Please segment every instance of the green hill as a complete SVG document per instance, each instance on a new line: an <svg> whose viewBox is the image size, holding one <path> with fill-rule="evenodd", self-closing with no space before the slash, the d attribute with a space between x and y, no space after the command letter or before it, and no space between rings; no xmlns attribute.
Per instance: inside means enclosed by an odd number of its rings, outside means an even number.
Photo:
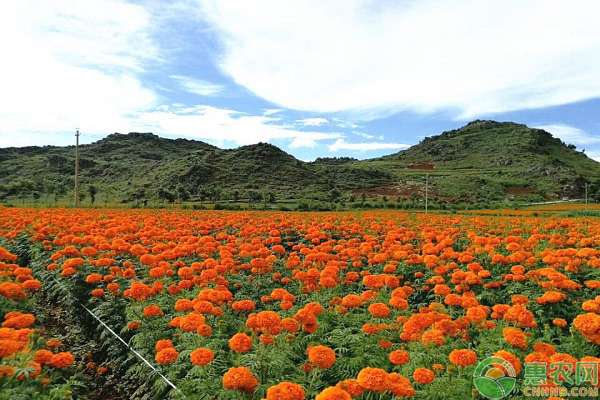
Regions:
<svg viewBox="0 0 600 400"><path fill-rule="evenodd" d="M600 164L546 132L519 124L490 121L474 121L462 128L431 137L404 151L376 159L358 160L351 158L320 158L312 162L303 162L273 145L262 143L231 149L223 149L195 140L162 138L150 133L112 134L94 143L80 146L80 159L82 192L90 203L92 192L97 202L140 204L181 201L201 202L276 201L307 199L330 202L354 202L372 199L407 203L417 206L424 196L426 174L428 178L428 191L433 204L480 203L488 204L506 201L535 201L582 197L586 183L592 183L591 192L596 193L595 181L600 181ZM70 200L72 194L74 167L74 146L61 147L46 146L0 149L0 199L6 202L24 200L50 203Z"/></svg>
<svg viewBox="0 0 600 400"><path fill-rule="evenodd" d="M391 189L406 194L408 188L413 187L420 192L423 188L420 176L425 173L430 175L430 183L433 196L451 202L463 201L468 202L495 201L503 199L546 200L583 197L586 183L596 182L600 177L600 164L543 130L530 128L525 125L508 122L484 121L476 120L459 129L448 131L436 136L426 138L420 143L404 151L377 159L364 161L374 168L384 169L393 173L395 177L395 184Z"/></svg>

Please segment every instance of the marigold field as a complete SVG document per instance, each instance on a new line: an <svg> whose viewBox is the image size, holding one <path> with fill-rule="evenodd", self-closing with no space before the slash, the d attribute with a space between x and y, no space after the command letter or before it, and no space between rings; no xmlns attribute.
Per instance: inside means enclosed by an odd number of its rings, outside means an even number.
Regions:
<svg viewBox="0 0 600 400"><path fill-rule="evenodd" d="M599 362L600 348L600 219L588 218L422 214L381 211L359 213L207 212L152 210L81 210L0 208L0 311L0 399L87 398L176 399L211 399L324 400L416 398L421 399L477 399L472 377L477 362L496 354L513 364L520 386L525 362L573 364L578 361ZM82 308L88 308L176 387L171 386ZM547 385L571 385L549 378Z"/></svg>

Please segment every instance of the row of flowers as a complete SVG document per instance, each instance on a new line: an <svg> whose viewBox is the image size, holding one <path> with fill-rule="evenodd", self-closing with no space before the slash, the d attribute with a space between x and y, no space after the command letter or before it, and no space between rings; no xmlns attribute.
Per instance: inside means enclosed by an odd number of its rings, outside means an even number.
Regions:
<svg viewBox="0 0 600 400"><path fill-rule="evenodd" d="M4 247L0 247L0 310L3 321L0 328L0 376L3 381L1 386L2 394L8 394L3 391L14 387L20 392L23 386L40 384L50 390L53 380L60 380L69 374L68 368L74 364L74 357L69 351L60 351L62 344L59 339L51 338L47 339L43 337L38 329L39 325L34 314L23 311L29 310L31 297L43 286L38 280L33 278L31 269L16 264L17 256L13 254Z"/></svg>

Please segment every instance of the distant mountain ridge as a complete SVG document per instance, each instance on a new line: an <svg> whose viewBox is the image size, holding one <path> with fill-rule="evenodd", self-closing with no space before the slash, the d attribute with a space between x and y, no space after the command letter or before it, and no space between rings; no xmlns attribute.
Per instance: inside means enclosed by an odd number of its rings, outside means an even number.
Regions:
<svg viewBox="0 0 600 400"><path fill-rule="evenodd" d="M99 198L116 202L165 201L255 201L260 198L274 200L305 198L322 201L335 202L377 197L386 201L421 201L427 174L429 193L434 203L468 203L519 200L542 200L581 196L587 183L588 189L600 181L600 164L545 131L514 123L476 120L460 128L429 137L403 151L374 159L362 160L346 157L328 157L309 162L302 161L271 144L261 143L230 149L222 149L198 140L163 138L151 133L111 134L96 142L80 146L81 183L83 187L95 186ZM0 149L0 199L67 197L73 185L74 163L74 146L44 146Z"/></svg>

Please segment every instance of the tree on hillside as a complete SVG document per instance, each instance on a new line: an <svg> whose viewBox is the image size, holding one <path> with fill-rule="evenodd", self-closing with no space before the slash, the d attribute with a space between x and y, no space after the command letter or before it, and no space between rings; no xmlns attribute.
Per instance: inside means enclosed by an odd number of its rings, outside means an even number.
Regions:
<svg viewBox="0 0 600 400"><path fill-rule="evenodd" d="M206 200L209 195L208 190L203 187L201 187L197 189L198 197L199 198L201 203L202 203Z"/></svg>
<svg viewBox="0 0 600 400"><path fill-rule="evenodd" d="M340 199L341 195L341 193L338 189L334 188L330 190L328 194L328 200L331 202L336 202Z"/></svg>
<svg viewBox="0 0 600 400"><path fill-rule="evenodd" d="M184 185L180 184L181 185L178 185L176 189L177 197L180 201L188 201L190 198L190 194L186 187Z"/></svg>
<svg viewBox="0 0 600 400"><path fill-rule="evenodd" d="M88 188L88 193L90 197L91 205L94 205L96 199L96 195L98 191L97 187L93 185L89 185Z"/></svg>
<svg viewBox="0 0 600 400"><path fill-rule="evenodd" d="M222 193L222 188L216 186L211 188L211 200L216 203L217 202L221 199Z"/></svg>
<svg viewBox="0 0 600 400"><path fill-rule="evenodd" d="M262 198L262 194L260 192L253 190L249 190L247 193L248 200L249 204L252 204L260 202Z"/></svg>
<svg viewBox="0 0 600 400"><path fill-rule="evenodd" d="M136 202L136 206L139 206L140 201L147 205L146 192L144 187L138 189L131 194L131 199L135 201Z"/></svg>
<svg viewBox="0 0 600 400"><path fill-rule="evenodd" d="M176 200L176 195L171 192L170 191L163 188L160 188L157 193L158 198L162 200L163 201L169 201L167 202L172 203Z"/></svg>

